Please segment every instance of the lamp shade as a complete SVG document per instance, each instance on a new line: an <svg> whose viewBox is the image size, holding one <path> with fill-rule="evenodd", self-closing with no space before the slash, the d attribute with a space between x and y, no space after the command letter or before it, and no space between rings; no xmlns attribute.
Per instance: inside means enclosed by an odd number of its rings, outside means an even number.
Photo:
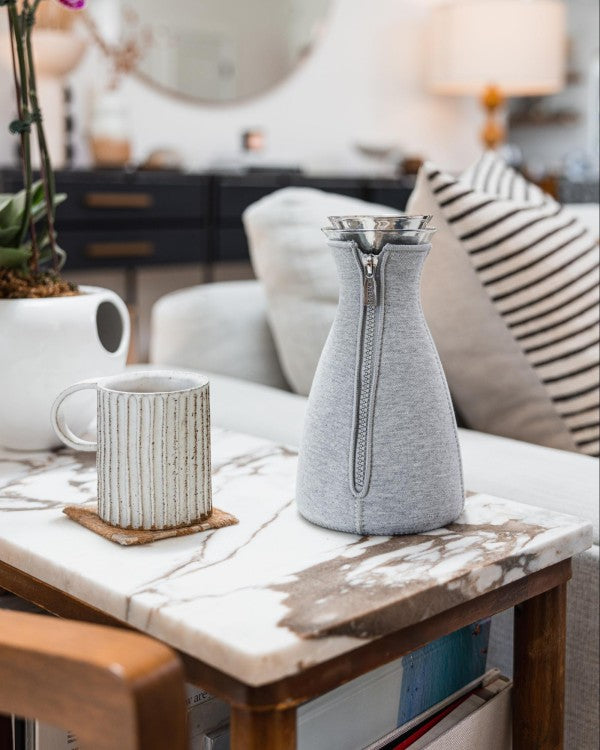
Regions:
<svg viewBox="0 0 600 750"><path fill-rule="evenodd" d="M457 0L437 6L432 9L431 47L432 51L429 73L430 88L437 93L456 95L479 94L488 86L495 86L508 96L544 95L558 92L564 85L566 58L566 17L564 4L559 0Z"/></svg>

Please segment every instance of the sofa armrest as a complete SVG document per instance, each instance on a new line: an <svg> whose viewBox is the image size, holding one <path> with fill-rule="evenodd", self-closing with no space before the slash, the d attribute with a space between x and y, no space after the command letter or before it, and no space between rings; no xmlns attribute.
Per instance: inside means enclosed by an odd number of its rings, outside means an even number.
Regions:
<svg viewBox="0 0 600 750"><path fill-rule="evenodd" d="M266 315L266 302L261 283L254 281L239 281L201 285L174 292L161 298L153 307L150 352L150 363L211 372L289 390L280 366Z"/></svg>
<svg viewBox="0 0 600 750"><path fill-rule="evenodd" d="M209 373L211 396L211 421L214 426L228 430L246 433L295 448L300 445L307 399L303 396L258 384Z"/></svg>
<svg viewBox="0 0 600 750"><path fill-rule="evenodd" d="M485 493L544 508L577 516L591 522L594 528L594 543L598 544L599 511L598 506L599 484L598 459L578 453L545 447L465 429L459 430L466 489L473 491Z"/></svg>

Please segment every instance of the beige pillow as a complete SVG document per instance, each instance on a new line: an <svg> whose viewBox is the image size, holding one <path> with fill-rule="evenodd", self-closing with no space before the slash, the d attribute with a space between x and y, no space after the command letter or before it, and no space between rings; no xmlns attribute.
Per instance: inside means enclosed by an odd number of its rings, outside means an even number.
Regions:
<svg viewBox="0 0 600 750"><path fill-rule="evenodd" d="M308 394L319 358L335 314L338 298L338 285L335 265L325 237L319 228L329 225L328 215L362 214L398 214L397 210L356 199L309 188L290 187L275 192L261 199L246 209L243 216L254 271L263 284L267 298L269 321L284 374L293 390L302 395Z"/></svg>
<svg viewBox="0 0 600 750"><path fill-rule="evenodd" d="M422 169L408 207L409 213L433 214L438 231L423 276L423 300L425 313L441 357L458 411L471 428L549 446L598 455L599 444L598 259L598 239L575 217L490 152L458 179L427 163Z"/></svg>

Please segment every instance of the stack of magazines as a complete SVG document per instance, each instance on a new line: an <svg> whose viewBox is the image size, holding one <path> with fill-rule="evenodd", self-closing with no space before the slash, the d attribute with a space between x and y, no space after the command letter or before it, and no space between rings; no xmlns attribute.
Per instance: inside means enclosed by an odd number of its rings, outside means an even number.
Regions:
<svg viewBox="0 0 600 750"><path fill-rule="evenodd" d="M512 683L497 670L491 670L486 674L422 714L367 746L366 750L454 750L511 750L511 691Z"/></svg>

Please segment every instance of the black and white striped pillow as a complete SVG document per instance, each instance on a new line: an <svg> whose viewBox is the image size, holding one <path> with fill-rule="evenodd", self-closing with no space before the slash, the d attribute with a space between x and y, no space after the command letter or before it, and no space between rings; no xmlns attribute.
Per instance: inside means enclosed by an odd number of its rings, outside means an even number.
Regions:
<svg viewBox="0 0 600 750"><path fill-rule="evenodd" d="M479 279L494 306L548 393L554 408L567 427L578 450L591 455L599 455L599 273L598 240L578 219L490 152L485 155L459 178L445 174L430 164L425 165L424 172L440 212L468 255Z"/></svg>

